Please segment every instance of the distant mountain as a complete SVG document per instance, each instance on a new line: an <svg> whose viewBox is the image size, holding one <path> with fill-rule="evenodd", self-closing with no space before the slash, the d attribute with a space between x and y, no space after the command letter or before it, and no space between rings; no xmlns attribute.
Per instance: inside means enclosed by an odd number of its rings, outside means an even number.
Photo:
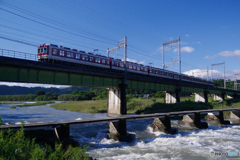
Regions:
<svg viewBox="0 0 240 160"><path fill-rule="evenodd" d="M41 90L42 90L47 93L47 92L56 93L59 95L64 94L69 94L76 90L87 90L91 88L92 87L88 87L74 86L62 89L56 88L52 88L36 87L30 87L32 88L18 86L14 86L0 85L0 95L13 95L30 94L35 94L36 91Z"/></svg>

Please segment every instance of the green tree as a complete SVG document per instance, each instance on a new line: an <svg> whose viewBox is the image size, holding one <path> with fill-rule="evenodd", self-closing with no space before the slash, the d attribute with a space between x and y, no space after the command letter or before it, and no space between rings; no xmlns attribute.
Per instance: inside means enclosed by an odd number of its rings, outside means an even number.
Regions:
<svg viewBox="0 0 240 160"><path fill-rule="evenodd" d="M158 91L155 93L155 97L159 98L163 98L164 97L164 93L162 91Z"/></svg>
<svg viewBox="0 0 240 160"><path fill-rule="evenodd" d="M52 100L52 94L49 92L48 91L45 95L45 96L44 100L48 100L46 101L51 100Z"/></svg>
<svg viewBox="0 0 240 160"><path fill-rule="evenodd" d="M72 95L79 95L79 92L80 91L76 90L72 92Z"/></svg>
<svg viewBox="0 0 240 160"><path fill-rule="evenodd" d="M45 95L45 92L43 90L40 90L36 91L35 95L40 96L41 95Z"/></svg>

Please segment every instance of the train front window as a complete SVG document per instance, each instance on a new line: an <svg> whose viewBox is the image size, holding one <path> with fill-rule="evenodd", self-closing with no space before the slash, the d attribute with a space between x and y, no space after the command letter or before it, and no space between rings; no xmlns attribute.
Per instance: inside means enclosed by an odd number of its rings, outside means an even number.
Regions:
<svg viewBox="0 0 240 160"><path fill-rule="evenodd" d="M43 53L43 48L41 48L41 53Z"/></svg>
<svg viewBox="0 0 240 160"><path fill-rule="evenodd" d="M47 53L47 48L44 48L44 53Z"/></svg>
<svg viewBox="0 0 240 160"><path fill-rule="evenodd" d="M41 49L38 49L38 53L41 53L40 50Z"/></svg>

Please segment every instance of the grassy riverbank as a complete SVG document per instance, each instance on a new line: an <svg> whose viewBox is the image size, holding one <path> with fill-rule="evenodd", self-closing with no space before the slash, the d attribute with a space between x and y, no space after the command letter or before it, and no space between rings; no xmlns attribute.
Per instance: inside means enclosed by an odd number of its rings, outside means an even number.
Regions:
<svg viewBox="0 0 240 160"><path fill-rule="evenodd" d="M207 103L198 102L194 102L194 97L182 97L180 103L172 104L165 104L163 98L155 99L141 99L133 98L127 101L127 109L128 113L146 114L155 113L173 112L176 111L194 110L213 109L237 108L240 108L240 99L236 99L224 100L223 102L213 101L212 97L209 97L209 102ZM79 112L92 113L106 113L107 111L107 100L98 100L94 101L92 100L90 101L82 101L66 102L64 103L51 105L51 107L62 110L66 110Z"/></svg>
<svg viewBox="0 0 240 160"><path fill-rule="evenodd" d="M11 107L11 109L16 109L17 107L21 107L34 106L44 105L52 103L54 103L54 101L40 101L42 102L29 103L25 103L14 106ZM10 102L9 104L11 104Z"/></svg>
<svg viewBox="0 0 240 160"><path fill-rule="evenodd" d="M40 101L42 102L28 103L24 103L16 106L20 107L33 106L44 105L52 103L54 103L54 101Z"/></svg>

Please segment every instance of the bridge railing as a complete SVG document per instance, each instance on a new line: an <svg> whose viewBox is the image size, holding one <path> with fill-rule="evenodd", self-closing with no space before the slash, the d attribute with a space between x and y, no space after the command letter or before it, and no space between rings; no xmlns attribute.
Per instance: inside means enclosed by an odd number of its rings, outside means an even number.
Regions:
<svg viewBox="0 0 240 160"><path fill-rule="evenodd" d="M0 49L0 56L7 57L22 59L28 60L37 61L37 55L35 54L26 53L22 52L12 51L13 50Z"/></svg>

